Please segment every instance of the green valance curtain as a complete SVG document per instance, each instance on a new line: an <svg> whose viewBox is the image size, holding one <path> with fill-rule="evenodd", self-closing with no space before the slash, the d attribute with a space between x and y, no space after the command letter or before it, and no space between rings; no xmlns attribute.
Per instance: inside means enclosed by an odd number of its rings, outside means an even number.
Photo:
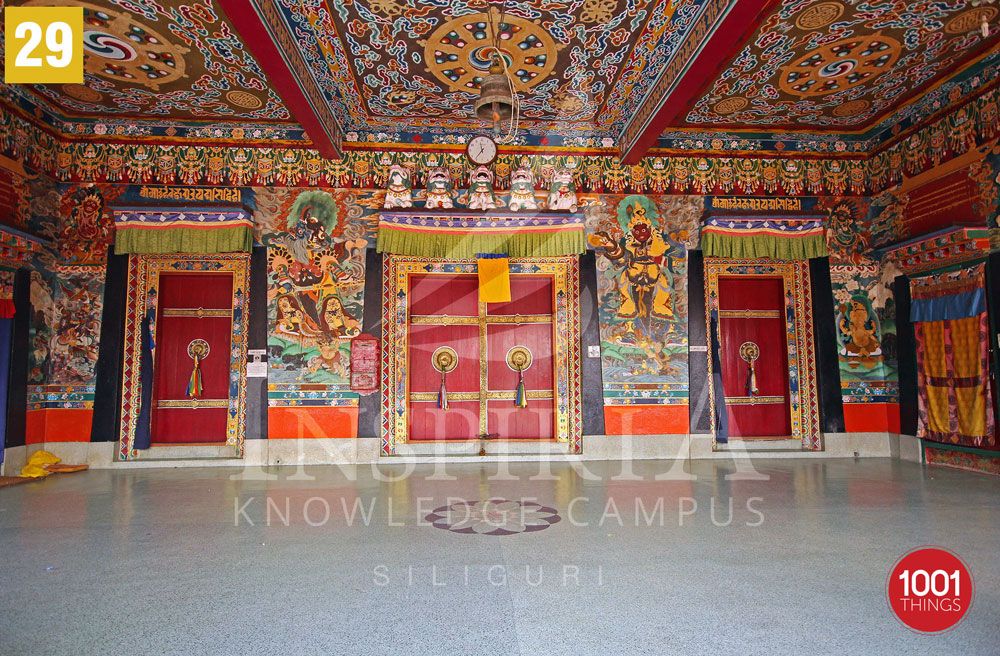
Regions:
<svg viewBox="0 0 1000 656"><path fill-rule="evenodd" d="M481 254L505 254L511 257L544 257L581 254L587 250L582 217L575 215L543 216L523 215L509 215L494 217L470 216L435 216L414 214L383 214L380 220L377 239L377 250L381 252L422 257L465 259L474 258Z"/></svg>
<svg viewBox="0 0 1000 656"><path fill-rule="evenodd" d="M766 258L786 261L828 256L825 231L821 217L741 217L717 216L708 218L702 227L700 245L704 256L732 259L751 259Z"/></svg>
<svg viewBox="0 0 1000 656"><path fill-rule="evenodd" d="M253 245L252 221L248 212L241 208L186 209L152 211L144 209L114 209L115 227L115 254L200 253L250 252Z"/></svg>

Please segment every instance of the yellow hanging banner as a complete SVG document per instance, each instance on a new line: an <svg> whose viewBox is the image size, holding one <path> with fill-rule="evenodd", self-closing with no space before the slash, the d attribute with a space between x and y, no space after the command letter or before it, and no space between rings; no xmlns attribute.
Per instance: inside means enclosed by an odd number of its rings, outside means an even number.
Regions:
<svg viewBox="0 0 1000 656"><path fill-rule="evenodd" d="M488 303L509 302L511 297L509 266L509 259L505 257L491 257L477 259L479 286L479 301Z"/></svg>

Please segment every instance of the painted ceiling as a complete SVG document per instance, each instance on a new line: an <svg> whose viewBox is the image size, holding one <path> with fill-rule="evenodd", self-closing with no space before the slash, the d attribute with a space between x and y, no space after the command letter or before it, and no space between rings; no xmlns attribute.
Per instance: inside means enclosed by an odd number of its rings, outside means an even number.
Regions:
<svg viewBox="0 0 1000 656"><path fill-rule="evenodd" d="M61 5L81 6L84 10L85 84L16 86L15 93L30 94L44 110L67 122L85 118L105 125L113 135L115 124L143 122L166 126L175 121L266 123L289 123L291 116L238 35L211 0L165 0L138 2L127 0L59 0ZM51 6L51 0L30 0L12 3L19 6Z"/></svg>
<svg viewBox="0 0 1000 656"><path fill-rule="evenodd" d="M522 99L521 144L548 146L612 147L636 124L639 110L653 106L689 52L718 60L718 73L679 105L681 113L662 133L658 146L678 150L744 151L867 152L884 139L977 92L1000 77L1000 21L998 5L975 0L771 0L764 18L733 39L731 54L694 48L706 34L719 33L717 20L736 3L730 0L246 0L247 12L265 4L291 36L293 47L345 141L369 143L457 143L488 126L473 117L473 102L489 61L485 48L495 28ZM268 79L246 42L220 8L221 0L60 0L85 9L85 85L2 86L0 97L45 121L64 134L92 137L191 139L197 141L247 140L264 143L304 143L308 138ZM984 40L977 29L985 15L993 34ZM12 5L46 5L52 0L25 0Z"/></svg>
<svg viewBox="0 0 1000 656"><path fill-rule="evenodd" d="M683 124L708 129L751 128L777 130L829 129L850 131L872 127L887 114L973 61L996 51L1000 36L997 7L971 0L884 0L879 2L822 0L818 1L782 0L689 111ZM984 39L979 31L983 17L992 25L990 37ZM985 74L996 76L995 66Z"/></svg>
<svg viewBox="0 0 1000 656"><path fill-rule="evenodd" d="M579 133L609 135L619 132L636 97L649 89L656 68L661 68L700 14L705 0L534 0L504 3L484 0L309 0L276 0L286 24L299 39L306 62L347 132L366 133L431 130L443 135L456 129L483 129L484 123L473 117L473 103L491 61L487 51L495 33L522 100L522 128L562 135Z"/></svg>

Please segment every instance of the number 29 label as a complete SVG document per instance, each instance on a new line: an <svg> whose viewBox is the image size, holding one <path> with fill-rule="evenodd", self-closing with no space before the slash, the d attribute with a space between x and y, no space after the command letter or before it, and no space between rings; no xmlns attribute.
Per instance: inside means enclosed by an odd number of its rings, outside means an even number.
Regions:
<svg viewBox="0 0 1000 656"><path fill-rule="evenodd" d="M27 7L6 7L4 11L5 27L5 82L38 84L55 83L83 83L83 7Z"/></svg>

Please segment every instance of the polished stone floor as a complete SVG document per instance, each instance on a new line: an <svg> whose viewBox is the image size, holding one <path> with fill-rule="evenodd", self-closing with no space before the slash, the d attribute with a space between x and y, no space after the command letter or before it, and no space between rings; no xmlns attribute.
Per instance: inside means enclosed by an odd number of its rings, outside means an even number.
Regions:
<svg viewBox="0 0 1000 656"><path fill-rule="evenodd" d="M222 468L93 471L0 489L0 654L574 654L1000 654L1000 478L887 460L772 460L755 462L756 476L732 480L732 462L696 461L684 477L662 464L642 461L623 474L619 463L587 463L586 470L555 462L548 472L528 463L486 464L339 469L335 467L277 468L246 474ZM914 634L896 621L885 604L886 575L901 553L924 544L940 544L958 553L971 568L976 584L976 601L966 621L939 637Z"/></svg>

